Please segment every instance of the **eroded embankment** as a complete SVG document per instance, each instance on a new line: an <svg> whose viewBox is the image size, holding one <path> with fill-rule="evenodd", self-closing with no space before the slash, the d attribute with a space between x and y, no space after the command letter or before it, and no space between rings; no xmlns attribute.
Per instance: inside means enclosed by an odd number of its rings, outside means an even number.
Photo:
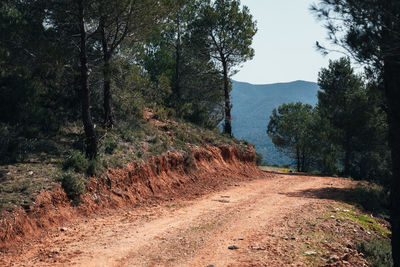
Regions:
<svg viewBox="0 0 400 267"><path fill-rule="evenodd" d="M206 149L198 148L193 149L192 157L185 157L179 153L168 153L152 158L145 164L136 162L128 165L127 168L110 170L103 176L91 178L86 192L79 207L73 206L60 186L51 191L43 191L37 198L34 205L26 209L17 209L10 213L3 214L0 223L0 248L5 248L25 238L37 235L44 230L59 225L64 222L80 216L86 216L99 211L110 208L121 208L143 203L154 200L162 200L174 198L191 198L208 192L216 188L262 174L255 165L255 150L242 151L234 147L221 146L216 148L211 146Z"/></svg>

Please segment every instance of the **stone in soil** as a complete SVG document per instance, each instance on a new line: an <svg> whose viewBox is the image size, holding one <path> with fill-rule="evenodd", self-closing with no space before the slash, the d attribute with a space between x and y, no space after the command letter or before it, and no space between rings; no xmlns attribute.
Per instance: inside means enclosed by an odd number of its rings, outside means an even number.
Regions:
<svg viewBox="0 0 400 267"><path fill-rule="evenodd" d="M308 251L304 252L304 255L307 256L312 256L317 254L317 252L313 251Z"/></svg>
<svg viewBox="0 0 400 267"><path fill-rule="evenodd" d="M340 260L338 256L337 255L334 255L330 256L330 257L327 262L329 264L336 262Z"/></svg>

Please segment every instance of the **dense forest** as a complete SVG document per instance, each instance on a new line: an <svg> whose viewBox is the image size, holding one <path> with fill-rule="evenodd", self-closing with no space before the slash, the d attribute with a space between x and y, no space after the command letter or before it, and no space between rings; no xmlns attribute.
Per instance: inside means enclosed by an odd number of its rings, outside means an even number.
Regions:
<svg viewBox="0 0 400 267"><path fill-rule="evenodd" d="M230 115L230 77L238 64L251 58L254 53L250 46L257 29L247 7L241 8L239 1L154 1L138 0L116 1L1 1L1 72L0 81L2 94L1 103L1 161L14 161L23 156L34 138L40 135L53 135L67 122L82 120L85 134L86 154L89 159L97 158L99 143L99 129L110 129L141 116L145 106L208 128L214 128L224 118L225 132L231 136Z"/></svg>
<svg viewBox="0 0 400 267"><path fill-rule="evenodd" d="M80 171L80 162L86 162L87 172L92 174L102 155L114 150L118 145L106 137L114 132L128 136L132 129L138 126L146 110L152 110L157 116L174 117L208 129L215 129L222 120L225 136L232 137L230 92L232 84L230 78L241 64L255 56L251 45L258 28L248 9L237 0L121 0L117 1L95 0L2 0L0 4L0 158L1 164L14 164L24 162L28 155L47 153L53 150L53 144L83 151L83 155L71 153L63 167L73 166ZM320 91L316 108L301 103L284 105L273 113L268 131L276 143L297 160L299 170L308 171L312 166L327 174L340 172L344 175L379 181L388 185L391 196L391 223L394 266L400 266L400 107L400 2L396 0L322 0L311 8L318 18L326 22L329 37L333 44L341 47L351 58L366 67L364 77L355 74L347 57L333 62L319 74ZM325 54L330 50L317 42L317 47ZM78 138L71 144L71 134ZM155 136L148 141L159 143Z"/></svg>

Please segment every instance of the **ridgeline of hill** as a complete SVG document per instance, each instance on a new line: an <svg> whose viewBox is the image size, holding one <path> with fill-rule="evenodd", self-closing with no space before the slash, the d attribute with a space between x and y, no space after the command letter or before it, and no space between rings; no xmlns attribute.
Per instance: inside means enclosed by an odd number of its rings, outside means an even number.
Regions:
<svg viewBox="0 0 400 267"><path fill-rule="evenodd" d="M297 81L286 83L269 84L261 85L257 85L241 82L233 81L232 96L233 110L232 108L233 119L232 123L233 129L233 133L236 138L246 140L254 144L256 151L264 156L263 160L271 164L290 164L291 160L275 148L272 142L265 132L273 109L279 107L282 103L299 102L314 105L317 103L317 93L319 89L317 83L302 81Z"/></svg>

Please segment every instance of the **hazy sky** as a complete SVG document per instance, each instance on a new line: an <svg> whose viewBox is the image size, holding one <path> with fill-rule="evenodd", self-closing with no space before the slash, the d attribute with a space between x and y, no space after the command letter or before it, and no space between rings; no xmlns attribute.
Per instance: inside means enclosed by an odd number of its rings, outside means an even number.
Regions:
<svg viewBox="0 0 400 267"><path fill-rule="evenodd" d="M256 84L261 84L292 81L297 80L303 80L316 82L319 70L323 67L327 67L329 59L334 59L339 57L339 55L329 55L325 57L320 54L315 48L315 42L319 41L326 44L326 32L321 23L316 20L314 15L309 10L310 5L316 1L310 0L241 0L242 4L248 6L253 16L257 21L258 30L253 42L253 47L255 50L255 56L253 60L245 63L239 73L234 76L233 79Z"/></svg>

